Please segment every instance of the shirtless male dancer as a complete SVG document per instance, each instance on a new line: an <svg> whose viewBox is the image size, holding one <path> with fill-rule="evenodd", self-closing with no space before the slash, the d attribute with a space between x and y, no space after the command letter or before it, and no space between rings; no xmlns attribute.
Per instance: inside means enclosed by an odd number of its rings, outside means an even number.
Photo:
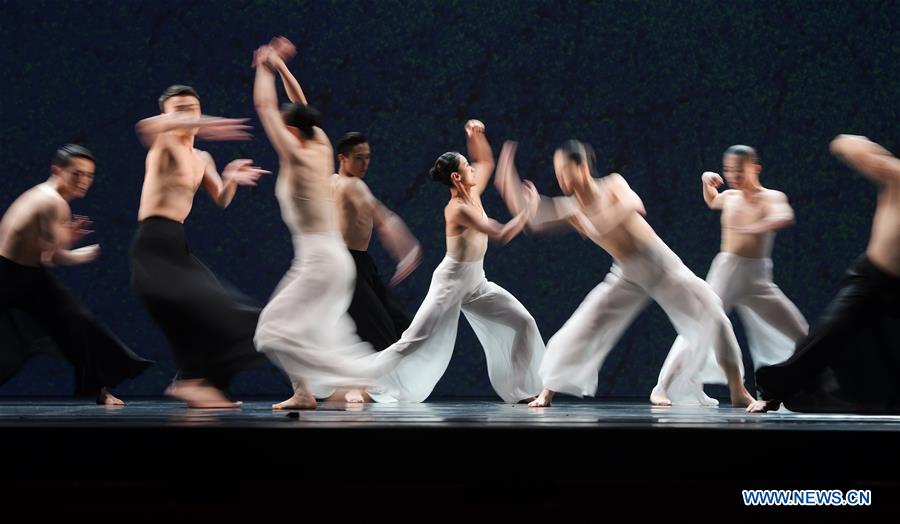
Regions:
<svg viewBox="0 0 900 524"><path fill-rule="evenodd" d="M174 85L165 90L159 100L160 115L142 120L135 126L141 141L149 148L138 216L139 224L131 251L132 287L153 319L166 336L179 369L179 376L166 391L168 395L184 400L190 408L230 408L240 406L227 398L225 392L233 375L264 360L256 353L252 340L260 311L249 300L224 286L207 267L189 252L184 230L184 222L190 213L195 195L201 185L217 205L224 208L231 203L239 185L255 185L260 176L268 172L252 165L252 160L241 159L230 162L220 176L210 153L194 148L195 139L216 140L249 140L245 119L229 119L202 115L199 96L190 86Z"/></svg>

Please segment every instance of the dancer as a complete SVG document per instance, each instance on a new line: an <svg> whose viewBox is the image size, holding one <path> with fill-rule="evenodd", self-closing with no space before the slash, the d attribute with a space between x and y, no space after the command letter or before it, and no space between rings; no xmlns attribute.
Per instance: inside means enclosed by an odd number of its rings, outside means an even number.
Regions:
<svg viewBox="0 0 900 524"><path fill-rule="evenodd" d="M511 403L533 398L540 390L538 371L545 347L534 319L517 299L500 286L486 279L483 264L489 238L503 245L520 233L536 209L538 193L527 182L523 204L508 223L501 224L487 217L481 202L481 195L488 184L494 168L493 155L484 133L485 125L476 119L465 124L471 165L460 153L450 152L440 155L430 172L431 177L449 188L450 198L444 210L447 240L447 254L434 272L429 290L410 326L397 342L378 355L379 362L392 363L392 370L369 393L378 401L394 400L420 402L426 399L447 368L454 349L460 311L465 315L485 351L488 373L493 388L504 401Z"/></svg>
<svg viewBox="0 0 900 524"><path fill-rule="evenodd" d="M396 342L409 325L410 320L390 291L380 279L378 269L368 251L373 229L377 231L384 246L397 262L397 267L390 283L393 287L412 272L421 261L421 247L401 219L373 196L364 179L368 170L370 155L370 147L365 136L360 133L351 132L346 134L337 144L339 167L338 173L334 175L339 226L356 267L356 283L353 298L348 311L356 326L358 335L379 351ZM388 240L400 240L400 244L388 242Z"/></svg>
<svg viewBox="0 0 900 524"><path fill-rule="evenodd" d="M56 151L51 166L51 174L47 181L27 191L14 201L0 221L0 318L6 325L0 332L0 382L6 382L35 352L49 351L65 358L74 366L76 395L93 395L99 405L124 405L107 389L142 373L152 362L138 356L95 320L53 276L46 268L56 265L78 265L94 261L101 251L98 244L72 249L89 232L90 220L83 216L72 217L69 202L85 196L93 182L96 163L91 151L79 145L67 144ZM48 334L52 344L42 344L39 339Z"/></svg>
<svg viewBox="0 0 900 524"><path fill-rule="evenodd" d="M550 340L540 370L544 390L529 406L542 407L550 405L555 392L565 392L576 396L593 395L596 391L599 370L605 358L630 323L652 298L663 308L678 332L688 343L687 355L683 362L678 387L692 388L691 383L703 362L701 348L723 344L737 345L731 325L716 295L705 282L695 276L661 240L641 215L645 213L642 201L619 174L614 174L598 179L592 177L593 153L591 147L571 139L555 151L553 161L557 179L565 196L542 200L537 214L529 223L530 229L536 232L573 227L610 254L614 262L609 274L586 298L572 316ZM517 213L522 207L522 186L514 167L515 143L507 142L501 153L495 182L512 213ZM733 404L748 405L753 399L742 384L740 370L737 362L724 362ZM726 354L737 354L739 350L734 348Z"/></svg>
<svg viewBox="0 0 900 524"><path fill-rule="evenodd" d="M794 224L794 214L784 193L763 187L759 181L760 165L756 151L749 146L735 145L725 151L723 159L724 174L730 189L720 193L716 189L724 183L717 173L707 172L702 175L703 198L710 209L722 211L721 251L712 262L706 281L722 301L726 315L735 306L746 330L754 369L786 361L793 352L795 342L807 334L808 324L798 309L773 282L771 254L776 231ZM669 397L663 385L673 382L672 374L685 354L686 342L683 337L677 337L660 372L659 380L650 397L657 405L679 404L682 399ZM698 378L699 386L703 383L726 383L725 377L713 351L708 348L705 367ZM743 371L741 354L721 355L717 359L737 362ZM735 345L723 344L716 347L720 352L738 349ZM695 392L688 396L691 401L703 392Z"/></svg>
<svg viewBox="0 0 900 524"><path fill-rule="evenodd" d="M217 140L244 140L249 138L244 119L228 119L201 115L200 99L195 90L188 86L174 85L164 91L159 100L160 115L140 121L136 127L140 139L149 148L138 216L139 224L131 251L132 286L136 294L168 340L180 374L165 393L185 401L190 408L231 408L240 406L227 398L225 392L233 374L264 361L256 352L252 340L260 311L247 298L223 285L207 267L189 252L183 224L191 210L194 197L201 184L220 208L231 204L238 185L255 185L259 177L268 172L252 165L252 160L240 159L229 163L220 176L211 154L194 148L194 139Z"/></svg>
<svg viewBox="0 0 900 524"><path fill-rule="evenodd" d="M866 251L847 270L840 290L808 335L798 342L794 354L785 362L757 369L756 376L762 399L747 407L749 412L764 412L778 408L782 402L789 410L805 412L900 413L900 383L896 380L900 371L900 161L884 148L862 136L840 135L831 142L831 151L848 165L879 186L879 194L869 242Z"/></svg>
<svg viewBox="0 0 900 524"><path fill-rule="evenodd" d="M326 134L318 125L319 113L309 105L299 84L283 62L294 55L294 48L286 39L278 38L256 50L253 63L256 71L253 95L257 113L269 139L279 156L280 167L276 184L276 194L284 221L293 236L295 256L290 268L277 287L261 315L254 340L258 349L289 375L294 391L292 398L274 405L272 409L315 409L317 398L328 398L340 387L372 385L375 376L373 360L363 358L375 356L371 345L360 340L347 310L353 295L355 267L339 230L334 197L334 162L332 146ZM275 71L280 75L291 99L296 101L279 111L275 86Z"/></svg>

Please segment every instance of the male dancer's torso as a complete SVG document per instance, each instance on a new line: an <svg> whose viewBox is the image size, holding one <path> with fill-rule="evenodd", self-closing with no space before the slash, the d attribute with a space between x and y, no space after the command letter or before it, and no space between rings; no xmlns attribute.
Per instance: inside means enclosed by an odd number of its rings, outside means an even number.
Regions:
<svg viewBox="0 0 900 524"><path fill-rule="evenodd" d="M324 132L318 128L314 128L314 137L296 145L288 158L282 158L276 186L276 193L285 223L294 234L338 231L337 223L334 196L334 184L330 179L333 173L334 165L332 148Z"/></svg>
<svg viewBox="0 0 900 524"><path fill-rule="evenodd" d="M900 277L900 182L895 181L880 188L876 210L874 216L870 240L866 252L869 259L878 267L896 277Z"/></svg>
<svg viewBox="0 0 900 524"><path fill-rule="evenodd" d="M764 220L768 212L768 201L774 192L761 187L760 190L748 196L743 191L735 190L726 191L721 195L724 200L721 219L722 233L720 251L748 258L770 258L774 237L774 232L757 233L753 234L737 232L735 228L752 225Z"/></svg>
<svg viewBox="0 0 900 524"><path fill-rule="evenodd" d="M620 223L604 234L599 236L594 232L580 228L576 222L572 223L578 230L611 255L614 260L623 261L642 251L653 242L656 237L655 231L637 211L631 211ZM580 207L581 212L594 228L599 229L605 228L601 216L595 210L609 208L625 196L623 192L630 192L632 198L638 198L619 175L611 175L593 181L590 193L570 198Z"/></svg>
<svg viewBox="0 0 900 524"><path fill-rule="evenodd" d="M42 265L42 255L47 248L49 239L45 239L41 224L41 214L49 211L44 227L51 227L55 233L70 220L70 206L48 183L43 183L28 190L15 200L0 221L0 256L21 265L37 267Z"/></svg>
<svg viewBox="0 0 900 524"><path fill-rule="evenodd" d="M353 198L352 194L361 195L369 194L369 189L363 180L347 175L334 174L332 177L338 215L338 222L343 238L349 249L356 251L367 251L371 240L374 225L373 206L359 205L360 198Z"/></svg>
<svg viewBox="0 0 900 524"><path fill-rule="evenodd" d="M138 218L139 221L152 216L159 216L183 223L191 211L194 197L203 180L205 171L211 160L209 153L193 148L192 144L184 143L173 137L159 135L147 154L145 165L146 172L142 189Z"/></svg>

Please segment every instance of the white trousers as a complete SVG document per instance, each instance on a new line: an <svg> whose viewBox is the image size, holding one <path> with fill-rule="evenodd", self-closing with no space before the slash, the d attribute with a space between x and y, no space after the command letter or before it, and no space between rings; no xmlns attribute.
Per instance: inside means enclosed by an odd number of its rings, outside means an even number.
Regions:
<svg viewBox="0 0 900 524"><path fill-rule="evenodd" d="M598 374L604 360L625 330L652 298L663 308L676 330L687 341L685 357L680 363L688 378L697 373L704 362L702 348L721 343L738 346L731 325L722 308L721 303L709 285L692 273L683 263L659 238L641 252L621 261L615 261L603 282L591 291L571 317L549 341L540 372L544 387L554 391L580 396L596 394Z"/></svg>
<svg viewBox="0 0 900 524"><path fill-rule="evenodd" d="M541 387L538 371L545 347L535 321L522 304L506 290L485 278L482 261L460 262L446 256L435 270L428 293L407 330L402 335L399 341L380 352L376 358L386 373L369 392L376 401L396 401L421 402L428 397L446 370L454 350L460 313L465 315L481 344L486 356L488 376L495 391L505 402L515 402L539 394Z"/></svg>
<svg viewBox="0 0 900 524"><path fill-rule="evenodd" d="M722 301L726 314L735 307L747 333L750 353L755 369L785 361L793 354L796 341L808 333L808 324L799 310L772 281L772 261L768 258L748 258L723 252L714 257L706 280ZM743 368L740 350L737 346L720 345L704 349L705 363L697 378L698 383L725 383L725 375L717 361L737 363L743 375ZM674 382L686 349L686 341L677 337L659 374L659 386ZM668 392L673 403L691 402L695 394L687 391L687 399L673 397L673 392Z"/></svg>

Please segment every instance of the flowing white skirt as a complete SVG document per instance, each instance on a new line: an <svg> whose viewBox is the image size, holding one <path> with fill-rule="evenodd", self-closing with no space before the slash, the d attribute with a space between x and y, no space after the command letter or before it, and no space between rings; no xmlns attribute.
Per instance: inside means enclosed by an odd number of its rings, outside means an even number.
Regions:
<svg viewBox="0 0 900 524"><path fill-rule="evenodd" d="M347 312L353 294L356 271L355 265L339 232L322 233L306 233L294 235L295 257L290 268L277 287L271 299L261 313L254 340L258 351L262 352L288 375L294 387L305 386L318 398L329 397L337 387L375 385L378 374L373 347L357 337L355 325Z"/></svg>

